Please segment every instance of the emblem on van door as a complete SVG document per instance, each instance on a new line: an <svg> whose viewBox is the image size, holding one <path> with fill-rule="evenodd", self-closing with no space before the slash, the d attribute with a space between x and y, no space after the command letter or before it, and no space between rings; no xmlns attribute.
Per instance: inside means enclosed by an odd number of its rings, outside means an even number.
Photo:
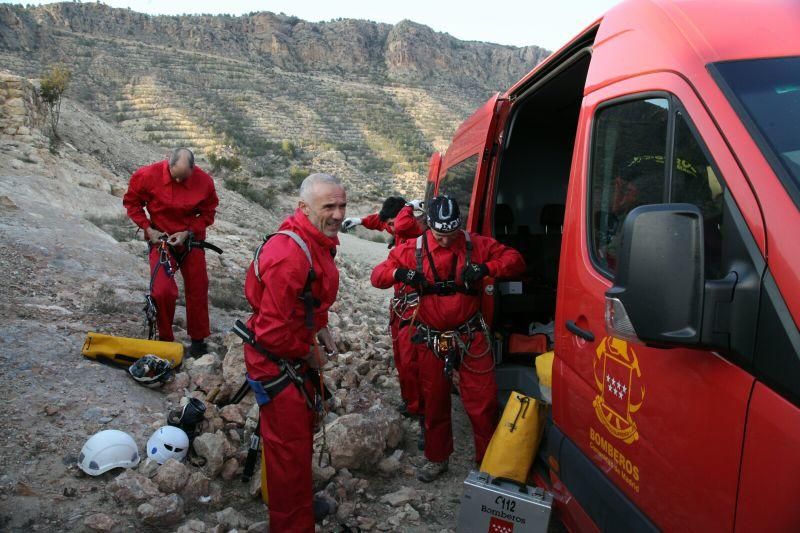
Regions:
<svg viewBox="0 0 800 533"><path fill-rule="evenodd" d="M613 337L604 337L597 348L593 364L595 381L598 388L598 393L593 402L598 419L612 435L628 444L632 443L639 438L638 427L632 416L641 408L645 395L645 386L641 383L642 375L638 360L634 350L627 342Z"/></svg>

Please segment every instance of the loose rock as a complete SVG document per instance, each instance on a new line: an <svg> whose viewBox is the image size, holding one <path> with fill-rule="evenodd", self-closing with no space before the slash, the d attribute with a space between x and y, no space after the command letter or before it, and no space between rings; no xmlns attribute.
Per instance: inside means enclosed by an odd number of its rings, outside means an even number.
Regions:
<svg viewBox="0 0 800 533"><path fill-rule="evenodd" d="M332 422L327 428L328 449L331 453L331 466L337 469L346 468L354 469L371 467L377 464L383 457L384 450L388 448L395 448L402 439L402 428L398 413L393 409L384 406L379 402L365 413L353 413L341 416Z"/></svg>
<svg viewBox="0 0 800 533"><path fill-rule="evenodd" d="M224 527L226 531L233 529L245 529L249 526L250 522L246 517L231 507L229 507L221 511L217 512L215 516L218 523Z"/></svg>
<svg viewBox="0 0 800 533"><path fill-rule="evenodd" d="M113 481L109 486L109 491L111 491L115 500L119 503L138 503L159 495L159 491L157 486L154 482L138 473L128 470L126 470Z"/></svg>
<svg viewBox="0 0 800 533"><path fill-rule="evenodd" d="M140 519L146 524L160 527L174 525L184 518L183 499L176 494L171 494L166 496L154 498L148 502L141 505L137 508L137 513Z"/></svg>
<svg viewBox="0 0 800 533"><path fill-rule="evenodd" d="M214 477L220 473L224 464L226 439L220 431L216 433L203 433L194 440L193 446L197 454L206 459L206 463L203 467L204 472L210 477Z"/></svg>
<svg viewBox="0 0 800 533"><path fill-rule="evenodd" d="M97 513L88 516L84 521L84 525L90 530L100 532L110 532L117 525L117 521L109 515L102 513Z"/></svg>
<svg viewBox="0 0 800 533"><path fill-rule="evenodd" d="M418 499L419 495L415 489L405 486L400 489L392 493L384 495L381 499L381 501L393 506L393 507L397 507Z"/></svg>
<svg viewBox="0 0 800 533"><path fill-rule="evenodd" d="M158 468L154 480L160 491L168 494L180 492L186 484L189 477L189 472L186 466L175 459L171 458Z"/></svg>

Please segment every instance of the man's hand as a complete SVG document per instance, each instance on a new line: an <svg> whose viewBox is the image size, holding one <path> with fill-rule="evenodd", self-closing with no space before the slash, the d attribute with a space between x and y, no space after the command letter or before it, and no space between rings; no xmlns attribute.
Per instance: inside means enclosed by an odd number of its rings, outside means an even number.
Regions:
<svg viewBox="0 0 800 533"><path fill-rule="evenodd" d="M465 283L474 283L480 280L489 274L489 270L486 264L474 263L465 267L462 273L462 278Z"/></svg>
<svg viewBox="0 0 800 533"><path fill-rule="evenodd" d="M189 231L182 231L173 234L169 236L167 243L174 246L184 244L189 235Z"/></svg>
<svg viewBox="0 0 800 533"><path fill-rule="evenodd" d="M343 221L341 228L342 232L346 232L354 227L362 224L362 219L357 217L353 217L347 218Z"/></svg>
<svg viewBox="0 0 800 533"><path fill-rule="evenodd" d="M408 202L407 205L411 206L415 212L416 211L423 212L425 207L424 201L422 200L415 199Z"/></svg>
<svg viewBox="0 0 800 533"><path fill-rule="evenodd" d="M152 226L145 229L145 235L147 239L150 243L157 244L161 238L161 237L166 234L155 229Z"/></svg>
<svg viewBox="0 0 800 533"><path fill-rule="evenodd" d="M326 326L320 329L317 333L317 337L324 347L328 355L336 353L337 349L332 335Z"/></svg>
<svg viewBox="0 0 800 533"><path fill-rule="evenodd" d="M395 269L394 276L393 276L395 280L418 289L422 288L424 286L425 282L424 276L418 271L404 268Z"/></svg>

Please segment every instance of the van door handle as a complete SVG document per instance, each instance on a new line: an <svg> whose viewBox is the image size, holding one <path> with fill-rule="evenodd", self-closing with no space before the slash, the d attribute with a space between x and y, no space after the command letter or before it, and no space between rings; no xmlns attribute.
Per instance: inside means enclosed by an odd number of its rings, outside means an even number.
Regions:
<svg viewBox="0 0 800 533"><path fill-rule="evenodd" d="M592 342L596 339L592 332L581 328L572 320L566 321L566 326L569 331L579 337L587 341Z"/></svg>

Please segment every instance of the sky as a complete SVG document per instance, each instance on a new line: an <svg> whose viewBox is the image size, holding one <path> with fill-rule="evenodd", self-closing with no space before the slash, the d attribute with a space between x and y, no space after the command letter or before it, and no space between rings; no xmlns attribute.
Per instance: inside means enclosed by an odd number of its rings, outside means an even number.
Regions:
<svg viewBox="0 0 800 533"><path fill-rule="evenodd" d="M620 0L508 0L503 2L464 0L228 0L224 2L205 0L105 0L106 4L116 7L129 7L133 10L153 14L173 14L226 13L238 15L256 11L280 12L314 22L340 18L358 18L393 24L405 19L421 23L464 40L477 40L517 46L536 45L555 51ZM44 4L52 2L37 0L0 0L0 3Z"/></svg>

